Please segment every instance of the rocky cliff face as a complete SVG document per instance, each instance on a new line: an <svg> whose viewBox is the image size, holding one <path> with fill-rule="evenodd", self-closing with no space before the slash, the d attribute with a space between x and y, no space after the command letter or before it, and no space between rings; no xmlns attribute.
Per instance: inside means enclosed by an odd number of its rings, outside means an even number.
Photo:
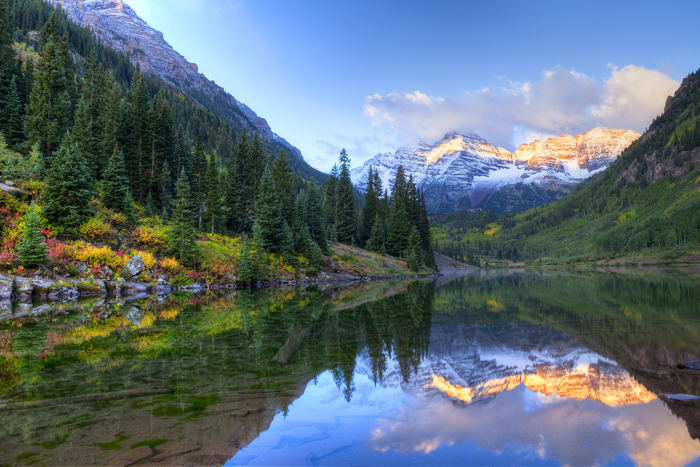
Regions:
<svg viewBox="0 0 700 467"><path fill-rule="evenodd" d="M422 142L390 153L380 154L352 171L353 182L360 190L364 189L370 165L379 172L386 189L392 187L399 164L403 166L405 170L424 191L431 212L445 212L473 208L490 209L499 212L507 211L514 206L523 208L532 207L561 198L574 185L608 167L640 134L630 130L596 128L577 136L565 135L542 142L538 141L520 146L514 154L502 148L495 148L477 135L449 134L441 141L433 145Z"/></svg>
<svg viewBox="0 0 700 467"><path fill-rule="evenodd" d="M386 387L400 387L405 391L427 399L438 396L448 397L463 404L486 403L505 391L509 391L524 384L530 391L547 395L555 394L575 400L589 399L610 406L641 404L656 400L656 395L647 389L615 362L582 347L570 335L534 326L521 326L512 333L504 333L499 336L487 335L477 328L468 329L449 326L433 326L431 333L442 334L436 339L431 338L431 344L426 357L421 360L417 370L408 372L411 376L406 380L396 357L388 359L381 375L373 372L368 353L359 356L356 371ZM532 342L538 343L534 348Z"/></svg>
<svg viewBox="0 0 700 467"><path fill-rule="evenodd" d="M164 81L179 87L190 88L221 99L231 107L240 109L243 115L231 114L230 116L266 141L278 141L285 145L294 153L301 157L300 151L273 132L266 120L260 117L246 105L238 101L222 88L199 72L197 65L188 61L166 42L161 32L154 29L141 19L131 7L123 0L47 0L55 5L60 5L69 18L82 26L91 28L95 34L116 50L129 54L134 63L138 63L142 71L160 76Z"/></svg>

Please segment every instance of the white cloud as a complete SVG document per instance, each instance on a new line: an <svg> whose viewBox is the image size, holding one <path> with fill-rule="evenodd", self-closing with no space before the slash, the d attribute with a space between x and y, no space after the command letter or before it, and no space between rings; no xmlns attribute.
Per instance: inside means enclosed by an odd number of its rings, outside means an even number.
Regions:
<svg viewBox="0 0 700 467"><path fill-rule="evenodd" d="M463 99L457 100L432 97L418 91L410 93L396 92L384 96L376 94L367 96L364 101L364 112L375 126L388 128L405 142L414 142L418 137L433 142L452 130L478 134L493 144L513 150L520 144L545 136L557 136L564 133L575 134L599 126L631 129L640 132L662 111L666 98L675 92L680 83L659 71L630 65L620 69L610 64L611 76L602 83L582 73L560 67L545 71L539 81L519 83L509 81L505 87L493 89L485 88L476 92L465 92Z"/></svg>

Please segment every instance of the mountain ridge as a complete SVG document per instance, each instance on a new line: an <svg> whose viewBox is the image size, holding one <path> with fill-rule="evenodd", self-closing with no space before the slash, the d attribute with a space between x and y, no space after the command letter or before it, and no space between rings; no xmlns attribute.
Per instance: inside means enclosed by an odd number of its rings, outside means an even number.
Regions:
<svg viewBox="0 0 700 467"><path fill-rule="evenodd" d="M200 72L196 63L190 62L170 45L165 39L163 33L148 25L125 0L46 0L55 6L59 6L68 17L81 26L90 28L99 38L116 50L127 54L134 64L138 64L143 72L157 75L167 83L179 88L190 88L224 102L229 108L228 118L234 120L252 132L256 132L263 141L279 143L296 156L303 159L301 151L272 130L266 119L259 116L249 107Z"/></svg>
<svg viewBox="0 0 700 467"><path fill-rule="evenodd" d="M370 166L378 172L384 187L390 189L399 165L403 166L407 176L413 176L415 182L425 193L429 210L435 213L464 210L476 207L501 212L520 207L522 203L512 202L501 208L482 203L485 199L492 201L495 195L506 193L515 186L521 195L532 188L542 196L529 195L526 207L532 207L561 198L566 195L571 187L605 169L630 145L641 135L631 130L595 128L582 134L566 135L521 145L513 154L502 147L495 147L479 136L454 132L446 134L442 140L431 145L423 141L399 149L394 153L379 154L352 171L353 184L360 190L364 189Z"/></svg>

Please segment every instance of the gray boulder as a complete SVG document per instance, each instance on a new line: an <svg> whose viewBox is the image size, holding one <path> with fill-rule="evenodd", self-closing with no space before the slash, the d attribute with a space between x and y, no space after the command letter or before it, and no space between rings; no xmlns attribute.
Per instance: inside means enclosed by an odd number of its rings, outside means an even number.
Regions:
<svg viewBox="0 0 700 467"><path fill-rule="evenodd" d="M106 291L111 295L120 295L122 291L122 282L116 281L106 281L105 284Z"/></svg>
<svg viewBox="0 0 700 467"><path fill-rule="evenodd" d="M77 268L81 274L87 274L89 270L89 268L86 263L80 262L77 264Z"/></svg>
<svg viewBox="0 0 700 467"><path fill-rule="evenodd" d="M33 281L30 279L22 277L16 277L15 280L15 286L18 296L23 297L31 297L33 294Z"/></svg>
<svg viewBox="0 0 700 467"><path fill-rule="evenodd" d="M55 282L50 280L40 278L38 279L34 279L33 284L33 295L41 297L53 296L57 295L58 291Z"/></svg>
<svg viewBox="0 0 700 467"><path fill-rule="evenodd" d="M150 292L151 288L149 284L142 283L128 282L124 282L122 285L122 290L124 294L135 294L146 293Z"/></svg>
<svg viewBox="0 0 700 467"><path fill-rule="evenodd" d="M15 281L14 277L4 274L0 274L0 298L10 298L12 295L14 289Z"/></svg>
<svg viewBox="0 0 700 467"><path fill-rule="evenodd" d="M9 299L0 299L0 322L6 321L12 318L12 301Z"/></svg>
<svg viewBox="0 0 700 467"><path fill-rule="evenodd" d="M141 255L139 254L130 259L128 263L125 266L126 271L127 271L131 278L135 277L145 270L145 265Z"/></svg>

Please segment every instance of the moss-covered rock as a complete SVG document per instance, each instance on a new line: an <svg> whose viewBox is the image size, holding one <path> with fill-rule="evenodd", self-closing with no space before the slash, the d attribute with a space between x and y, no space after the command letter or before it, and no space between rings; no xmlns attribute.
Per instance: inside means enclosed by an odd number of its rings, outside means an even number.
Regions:
<svg viewBox="0 0 700 467"><path fill-rule="evenodd" d="M106 294L107 292L105 282L99 279L87 279L78 281L77 286L78 291L82 295L91 295Z"/></svg>
<svg viewBox="0 0 700 467"><path fill-rule="evenodd" d="M16 294L20 297L31 297L33 294L33 283L32 279L21 277L16 277L15 280L15 288Z"/></svg>

